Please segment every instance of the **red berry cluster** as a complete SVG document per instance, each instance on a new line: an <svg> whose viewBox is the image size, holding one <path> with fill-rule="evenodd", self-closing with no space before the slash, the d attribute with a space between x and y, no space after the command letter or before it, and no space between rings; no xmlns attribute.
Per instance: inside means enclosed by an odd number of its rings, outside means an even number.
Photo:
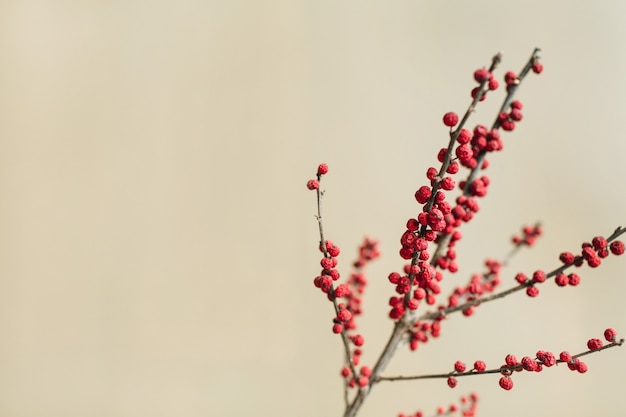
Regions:
<svg viewBox="0 0 626 417"><path fill-rule="evenodd" d="M524 226L522 229L522 234L513 236L512 241L516 246L526 245L527 246L531 246L535 243L536 239L542 235L542 227L538 224L533 226Z"/></svg>
<svg viewBox="0 0 626 417"><path fill-rule="evenodd" d="M540 350L536 352L535 357L525 356L519 362L515 356L510 354L505 357L505 362L500 368L500 372L502 376L499 380L499 386L508 391L513 388L513 382L511 377L514 372L528 371L529 372L541 372L544 367L551 367L559 363L566 363L569 369L581 373L585 373L588 369L587 365L579 359L580 356L603 349L603 341L596 338L588 339L587 345L588 351L574 356L566 351L562 351L557 357L553 352ZM616 331L611 328L607 328L604 333L605 339L612 344L622 345L623 341L616 341Z"/></svg>
<svg viewBox="0 0 626 417"><path fill-rule="evenodd" d="M461 397L458 403L453 403L446 407L440 406L437 408L436 415L450 415L459 411L462 417L474 417L477 411L478 395L474 393L470 395ZM402 413L398 414L398 417L425 417L425 414L421 411L416 411L415 413L409 414Z"/></svg>
<svg viewBox="0 0 626 417"><path fill-rule="evenodd" d="M592 239L592 242L584 242L582 245L582 251L580 255L576 256L570 252L563 252L559 255L559 259L566 265L574 265L578 267L582 265L585 261L592 268L598 267L601 263L601 259L605 258L611 253L615 255L622 255L625 250L625 246L623 242L618 240L612 241L609 245L608 240L600 236L597 236Z"/></svg>
<svg viewBox="0 0 626 417"><path fill-rule="evenodd" d="M480 101L482 101L486 99L487 90L495 90L499 87L499 83L492 72L485 68L479 68L474 73L474 79L479 85L471 90L471 97Z"/></svg>
<svg viewBox="0 0 626 417"><path fill-rule="evenodd" d="M321 221L320 180L329 171L326 164L319 164L316 178L307 182L307 188L316 191L318 202L318 216L322 272L313 281L334 305L333 332L340 335L344 345L346 361L341 373L347 387L366 388L385 380L444 378L450 388L456 388L460 376L500 373L499 385L506 390L512 389L514 372L540 372L559 363L566 363L569 369L582 373L587 372L587 365L580 360L581 356L623 344L625 339L617 340L614 328L604 331L605 342L596 338L588 339L587 351L573 356L564 350L558 356L548 351L537 351L534 356L523 356L520 361L513 355L507 355L501 367L487 370L485 362L476 359L471 369L462 361L456 361L451 372L443 374L392 377L381 375L399 343L408 339L410 350L417 350L419 345L440 336L442 320L453 312L462 311L463 315L470 316L478 305L524 289L530 298L539 295L538 285L553 277L559 286L580 284L580 275L563 272L571 266L587 265L597 267L609 254L620 255L625 251L624 243L616 240L626 229L619 228L608 238L598 236L582 245L581 253L562 252L559 257L563 265L549 273L539 268L530 275L520 272L514 276L519 285L508 290L492 294L501 281L500 270L514 252L523 246L532 246L542 233L540 225L523 227L521 235L513 237L514 248L503 261L487 260L485 273L471 275L468 284L455 287L443 304L437 305L437 296L441 294L441 282L447 272L454 273L458 271L456 244L462 237L459 226L470 221L479 210L478 199L487 195L491 180L480 172L489 166L486 155L503 149L502 131L512 131L523 118L521 101L514 99L515 92L526 75L531 71L541 73L543 69L537 48L520 74L509 71L504 76L507 95L495 121L490 127L478 125L471 129L465 128L466 121L479 102L484 100L488 91L497 89L499 85L493 73L501 58L500 54L494 56L490 69L480 68L473 73L478 85L472 91L473 101L462 118L454 112L444 113L442 121L449 130L450 143L436 154L441 168L430 167L426 171L427 182L419 187L413 195L420 206L419 212L407 220L406 228L400 238L400 257L408 262L401 271L388 274L388 280L394 287L396 295L389 297L389 317L395 321L393 332L374 367L360 366L364 337L358 333L355 318L362 313L362 297L367 281L362 269L379 255L376 242L366 238L353 265L355 270L343 284L335 285L340 277L337 267L340 248L325 238ZM474 416L477 397L462 397L460 403L438 408L437 415L459 412L464 416ZM357 389L350 400L346 390L346 417L355 417L370 389ZM423 304L436 306L436 310L417 316L414 312ZM453 199L448 198L448 193L458 188L461 193ZM469 171L464 179L454 178L464 168ZM422 417L422 411L409 415L400 413L400 417Z"/></svg>
<svg viewBox="0 0 626 417"><path fill-rule="evenodd" d="M321 273L314 280L314 285L327 295L328 299L333 302L336 314L333 320L332 332L337 334L341 334L347 347L349 342L356 347L352 351L347 364L341 372L351 387L358 386L362 387L368 385L371 371L368 367L361 367L359 374L354 376L356 369L360 361L361 347L364 343L363 336L354 332L357 326L354 318L362 313L361 303L367 280L363 271L369 262L379 257L378 242L366 237L363 243L359 248L357 260L353 264L355 269L345 283L340 284L335 287L334 283L340 279L340 272L336 269L338 262L337 258L340 253L340 248L331 241L324 238L322 233L319 249L323 254L320 264L322 268ZM307 188L318 192L318 218L321 233L321 217L319 201L321 195L319 188L321 177L329 172L327 164L323 163L318 166L317 179L312 179L307 182ZM344 299L346 302L338 302L338 299Z"/></svg>

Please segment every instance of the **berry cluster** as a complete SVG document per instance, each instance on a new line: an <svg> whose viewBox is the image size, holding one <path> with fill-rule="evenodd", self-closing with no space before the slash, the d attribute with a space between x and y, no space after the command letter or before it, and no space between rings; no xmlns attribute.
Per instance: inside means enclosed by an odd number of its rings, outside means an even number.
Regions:
<svg viewBox="0 0 626 417"><path fill-rule="evenodd" d="M385 376L381 375L400 343L406 341L411 350L417 350L419 345L440 336L443 320L456 311L470 317L479 305L524 290L529 297L536 297L539 293L539 286L552 277L559 286L577 286L582 278L576 273L564 274L568 268L585 264L595 268L610 254L621 255L625 250L624 244L617 239L626 229L620 228L606 238L598 236L583 244L579 255L564 251L560 255L561 265L552 271L537 268L529 275L519 271L514 278L518 285L496 293L502 281L500 275L510 257L523 247L531 247L543 233L540 224L524 227L521 234L512 238L513 248L503 260L489 259L485 262L485 271L471 275L466 285L456 285L443 302L438 303L443 279L458 271L456 244L462 237L460 227L473 219L480 209L478 201L487 195L492 180L483 172L489 167L487 156L504 149L503 132L512 132L523 118L521 101L513 98L528 72L541 73L543 69L536 49L519 75L511 71L505 73L506 96L495 120L490 127L481 124L466 129L466 123L478 103L486 99L487 92L498 90L499 84L493 72L502 59L499 54L493 58L491 66L474 71L474 80L479 84L471 90L472 102L462 117L454 112L446 112L441 120L448 129L449 144L437 152L439 168L429 167L425 174L426 180L413 194L419 206L418 213L407 220L400 241L399 255L405 262L400 272L391 272L386 278L393 286L395 294L389 298L389 316L394 322L393 331L374 366L360 366L364 336L358 333L355 318L362 313L362 298L367 281L363 271L367 264L379 256L376 241L366 238L359 250L359 257L353 264L355 269L344 283L338 284L340 275L337 269L340 248L324 237L321 212L321 178L329 172L326 163L318 166L316 178L308 180L306 187L317 192L318 209L317 218L320 232L321 272L314 280L314 285L322 291L333 304L334 312L332 331L341 336L345 352L345 363L340 372L345 382L346 417L354 417L369 394L373 385L382 381L445 378L449 387L456 388L459 377L481 374L500 374L499 385L507 391L513 387L512 374L523 371L537 372L560 363L566 363L569 368L583 374L588 366L579 357L623 344L623 339L617 340L615 330L607 329L604 334L607 345L600 339L590 339L587 344L588 351L573 355L563 350L558 356L549 351L539 351L533 356L524 356L519 362L514 355L507 355L502 366L490 370L482 360L475 360L471 368L461 361L456 361L451 372L441 374L408 376ZM459 412L464 416L475 416L477 396L461 398L460 404L438 408L437 415ZM435 309L417 316L417 310L425 305ZM417 412L403 417L418 417L424 414ZM456 188L458 193L454 198L449 196ZM355 388L351 398L349 388Z"/></svg>
<svg viewBox="0 0 626 417"><path fill-rule="evenodd" d="M513 389L513 383L512 376L514 372L528 371L529 372L541 372L544 367L551 367L559 363L563 363L567 364L568 369L582 373L587 372L588 368L587 364L579 359L579 357L601 350L604 348L620 345L624 343L624 339L616 340L617 333L613 328L609 328L604 331L604 336L609 345L603 346L603 341L596 338L589 339L587 343L588 351L576 355L572 355L566 351L562 351L557 357L553 352L540 350L536 352L535 357L525 356L519 361L515 356L510 354L505 357L505 363L501 366L499 372L503 375L499 380L500 387L506 390Z"/></svg>
<svg viewBox="0 0 626 417"><path fill-rule="evenodd" d="M473 393L468 396L463 396L460 398L458 403L453 403L445 407L440 405L437 409L435 415L439 416L450 415L454 414L466 417L475 417L477 409L478 395ZM409 414L402 413L398 414L398 417L425 417L425 414L421 411L416 411L415 413Z"/></svg>

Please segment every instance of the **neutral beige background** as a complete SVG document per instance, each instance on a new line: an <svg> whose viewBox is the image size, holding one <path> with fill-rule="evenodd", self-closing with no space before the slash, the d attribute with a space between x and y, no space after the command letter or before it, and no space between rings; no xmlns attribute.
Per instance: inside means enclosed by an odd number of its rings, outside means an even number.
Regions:
<svg viewBox="0 0 626 417"><path fill-rule="evenodd" d="M473 72L500 50L505 55L501 70L519 70L535 46L543 47L545 73L529 77L520 92L525 118L491 162L492 187L478 218L466 227L459 248L461 270L447 285L464 282L486 256L502 256L511 235L523 224L542 220L546 234L534 250L522 253L503 276L509 286L516 271L555 267L557 253L626 223L623 167L626 142L623 132L626 63L624 1L263 1L3 1L0 7L0 415L8 417L263 416L339 416L342 408L339 338L331 334L331 307L311 283L318 270L314 195L303 186L321 160L328 163L326 219L327 235L342 247L341 265L343 273L365 233L380 239L384 258L372 267L362 327L366 339L364 362L372 364L391 328L385 303L392 290L384 276L400 267L398 239L406 219L419 209L412 196L446 138L440 115L467 107ZM580 351L608 325L626 333L624 306L626 260L610 256L598 270L583 269L581 287L558 289L550 282L536 300L521 295L482 307L471 320L456 316L445 323L442 337L413 355L399 353L388 373L446 372L455 360L484 360L497 367L508 352L522 356L540 349ZM562 366L539 375L516 375L514 391L499 390L495 375L462 380L453 392L441 381L379 385L363 409L362 416L392 416L421 408L429 412L473 390L481 394L480 416L624 416L625 350L615 349L589 358L587 375L573 374ZM502 94L500 90L478 109L473 122L490 123Z"/></svg>

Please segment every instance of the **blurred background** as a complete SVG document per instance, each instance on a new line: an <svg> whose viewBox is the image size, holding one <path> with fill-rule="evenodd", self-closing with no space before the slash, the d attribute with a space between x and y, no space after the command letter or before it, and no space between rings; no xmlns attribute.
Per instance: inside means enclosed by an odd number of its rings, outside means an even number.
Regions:
<svg viewBox="0 0 626 417"><path fill-rule="evenodd" d="M484 258L505 256L511 236L524 225L542 221L545 234L533 249L521 252L501 277L508 288L516 272L558 267L558 253L626 224L623 160L626 149L623 133L626 57L623 1L527 1L516 4L492 0L423 2L409 1L70 1L3 0L0 9L0 415L10 417L244 416L339 416L343 411L340 339L331 333L332 308L311 282L319 272L314 194L304 187L322 161L331 168L324 182L326 236L341 246L340 269L345 277L364 235L380 239L383 257L371 267L361 328L366 341L362 363L372 365L391 330L386 302L393 290L385 276L403 265L397 253L405 222L420 210L413 197L448 136L440 118L447 111L462 113L470 101L474 69L488 65L495 52L504 53L498 76L521 69L536 46L542 48L543 75L529 75L519 92L525 118L512 133L505 135L505 150L489 159L492 184L475 221L463 227L464 239L458 244L460 271L442 283L448 290L482 268ZM448 372L456 360L500 366L506 354L533 355L538 349L580 352L609 325L626 335L624 308L626 258L608 257L597 270L582 268L580 287L558 288L549 281L535 300L520 294L481 307L472 318L453 316L443 324L442 336L410 355L401 348L386 374ZM583 376L561 366L536 374L517 374L513 391L499 389L496 375L460 379L454 391L442 380L379 384L363 407L361 416L392 416L421 409L430 414L472 391L480 393L479 416L625 415L621 377L626 371L626 350L614 349L585 358L590 370ZM491 124L504 95L501 88L480 105L469 124Z"/></svg>

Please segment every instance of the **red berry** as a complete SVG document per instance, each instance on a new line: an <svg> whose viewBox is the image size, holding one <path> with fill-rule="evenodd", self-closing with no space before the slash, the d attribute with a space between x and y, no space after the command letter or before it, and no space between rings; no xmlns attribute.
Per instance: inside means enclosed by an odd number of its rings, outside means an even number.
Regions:
<svg viewBox="0 0 626 417"><path fill-rule="evenodd" d="M558 273L555 278L555 282L557 285L562 287L568 285L569 281L569 280L565 274L561 273Z"/></svg>
<svg viewBox="0 0 626 417"><path fill-rule="evenodd" d="M568 362L572 360L572 357L570 353L566 351L564 351L560 353L559 358L562 362Z"/></svg>
<svg viewBox="0 0 626 417"><path fill-rule="evenodd" d="M614 342L616 338L617 333L615 329L611 328L607 328L604 332L604 336L607 341L610 342Z"/></svg>
<svg viewBox="0 0 626 417"><path fill-rule="evenodd" d="M485 362L481 361L482 360L478 360L474 362L474 370L475 370L479 373L483 372L486 370L486 366Z"/></svg>
<svg viewBox="0 0 626 417"><path fill-rule="evenodd" d="M613 242L612 242L609 247L612 254L617 255L621 255L623 254L625 250L625 246L623 242L618 240L617 240Z"/></svg>
<svg viewBox="0 0 626 417"><path fill-rule="evenodd" d="M496 90L499 86L499 85L498 81L494 78L490 80L489 79L488 86L489 90Z"/></svg>
<svg viewBox="0 0 626 417"><path fill-rule="evenodd" d="M515 122L511 120L505 120L507 121L503 121L501 124L502 129L506 131L513 131L515 128Z"/></svg>
<svg viewBox="0 0 626 417"><path fill-rule="evenodd" d="M562 252L559 256L560 261L564 263L565 265L569 265L573 263L574 263L574 255L570 252Z"/></svg>
<svg viewBox="0 0 626 417"><path fill-rule="evenodd" d="M457 142L460 144L467 144L471 140L472 134L468 129L462 129L457 137Z"/></svg>
<svg viewBox="0 0 626 417"><path fill-rule="evenodd" d="M444 190L449 191L454 189L456 185L456 184L453 178L449 177L445 177L441 183L441 186Z"/></svg>
<svg viewBox="0 0 626 417"><path fill-rule="evenodd" d="M455 161L453 161L448 167L446 171L447 173L452 174L456 174L459 170L459 164Z"/></svg>
<svg viewBox="0 0 626 417"><path fill-rule="evenodd" d="M537 368L537 364L536 360L527 356L526 356L522 358L521 362L523 369L524 369L528 371L535 371Z"/></svg>
<svg viewBox="0 0 626 417"><path fill-rule="evenodd" d="M526 288L526 292L529 297L535 297L539 294L539 290L537 287L533 286L530 286Z"/></svg>
<svg viewBox="0 0 626 417"><path fill-rule="evenodd" d="M315 190L319 188L319 182L316 180L312 179L307 182L307 188L310 190Z"/></svg>
<svg viewBox="0 0 626 417"><path fill-rule="evenodd" d="M482 83L481 82L489 80L489 79L491 75L489 71L485 68L479 68L481 69L477 69L474 73L474 78L476 82Z"/></svg>
<svg viewBox="0 0 626 417"><path fill-rule="evenodd" d="M415 196L415 197L418 202L418 203L422 204L426 203L431 196L431 191L430 187L426 186L422 186L416 191Z"/></svg>
<svg viewBox="0 0 626 417"><path fill-rule="evenodd" d="M343 328L343 326L341 324L335 323L332 329L333 333L337 334L342 332Z"/></svg>
<svg viewBox="0 0 626 417"><path fill-rule="evenodd" d="M513 386L513 382L508 376L504 376L500 378L499 383L500 387L508 391L509 390L511 390Z"/></svg>
<svg viewBox="0 0 626 417"><path fill-rule="evenodd" d="M457 379L453 377L449 377L447 381L448 386L451 388L457 387L456 386L458 382Z"/></svg>
<svg viewBox="0 0 626 417"><path fill-rule="evenodd" d="M545 282L546 278L546 276L545 272L541 270L538 270L533 273L533 282L538 283L540 283Z"/></svg>
<svg viewBox="0 0 626 417"><path fill-rule="evenodd" d="M584 362L580 361L577 359L576 365L576 369L579 373L583 373L587 372L588 368L588 367Z"/></svg>
<svg viewBox="0 0 626 417"><path fill-rule="evenodd" d="M600 339L594 338L588 340L587 345L588 349L592 351L598 350L598 349L602 348L603 344L603 343Z"/></svg>
<svg viewBox="0 0 626 417"><path fill-rule="evenodd" d="M543 65L539 62L535 62L532 67L533 72L537 74L540 74L543 70Z"/></svg>
<svg viewBox="0 0 626 417"><path fill-rule="evenodd" d="M600 250L605 248L607 245L607 240L604 238L600 236L595 236L592 241L592 245L596 250Z"/></svg>
<svg viewBox="0 0 626 417"><path fill-rule="evenodd" d="M504 79L507 86L515 83L517 79L517 75L512 71L510 71L505 74L505 78Z"/></svg>
<svg viewBox="0 0 626 417"><path fill-rule="evenodd" d="M525 274L520 272L521 273L516 274L515 279L519 284L524 284L527 280L527 278Z"/></svg>
<svg viewBox="0 0 626 417"><path fill-rule="evenodd" d="M551 352L543 352L543 354L541 358L540 359L543 364L547 367L550 367L556 364L556 359L555 355Z"/></svg>
<svg viewBox="0 0 626 417"><path fill-rule="evenodd" d="M580 276L574 273L572 273L568 275L568 281L569 285L573 286L577 286L580 282Z"/></svg>
<svg viewBox="0 0 626 417"><path fill-rule="evenodd" d="M455 361L454 368L456 372L458 372L462 373L463 372L466 370L466 366L463 362L459 361L457 361L456 363Z"/></svg>
<svg viewBox="0 0 626 417"><path fill-rule="evenodd" d="M328 171L328 167L326 163L323 163L318 166L318 170L317 171L318 175L323 175L327 173Z"/></svg>
<svg viewBox="0 0 626 417"><path fill-rule="evenodd" d="M447 112L443 117L443 122L445 126L451 127L455 126L458 122L459 118L457 114L453 112Z"/></svg>

